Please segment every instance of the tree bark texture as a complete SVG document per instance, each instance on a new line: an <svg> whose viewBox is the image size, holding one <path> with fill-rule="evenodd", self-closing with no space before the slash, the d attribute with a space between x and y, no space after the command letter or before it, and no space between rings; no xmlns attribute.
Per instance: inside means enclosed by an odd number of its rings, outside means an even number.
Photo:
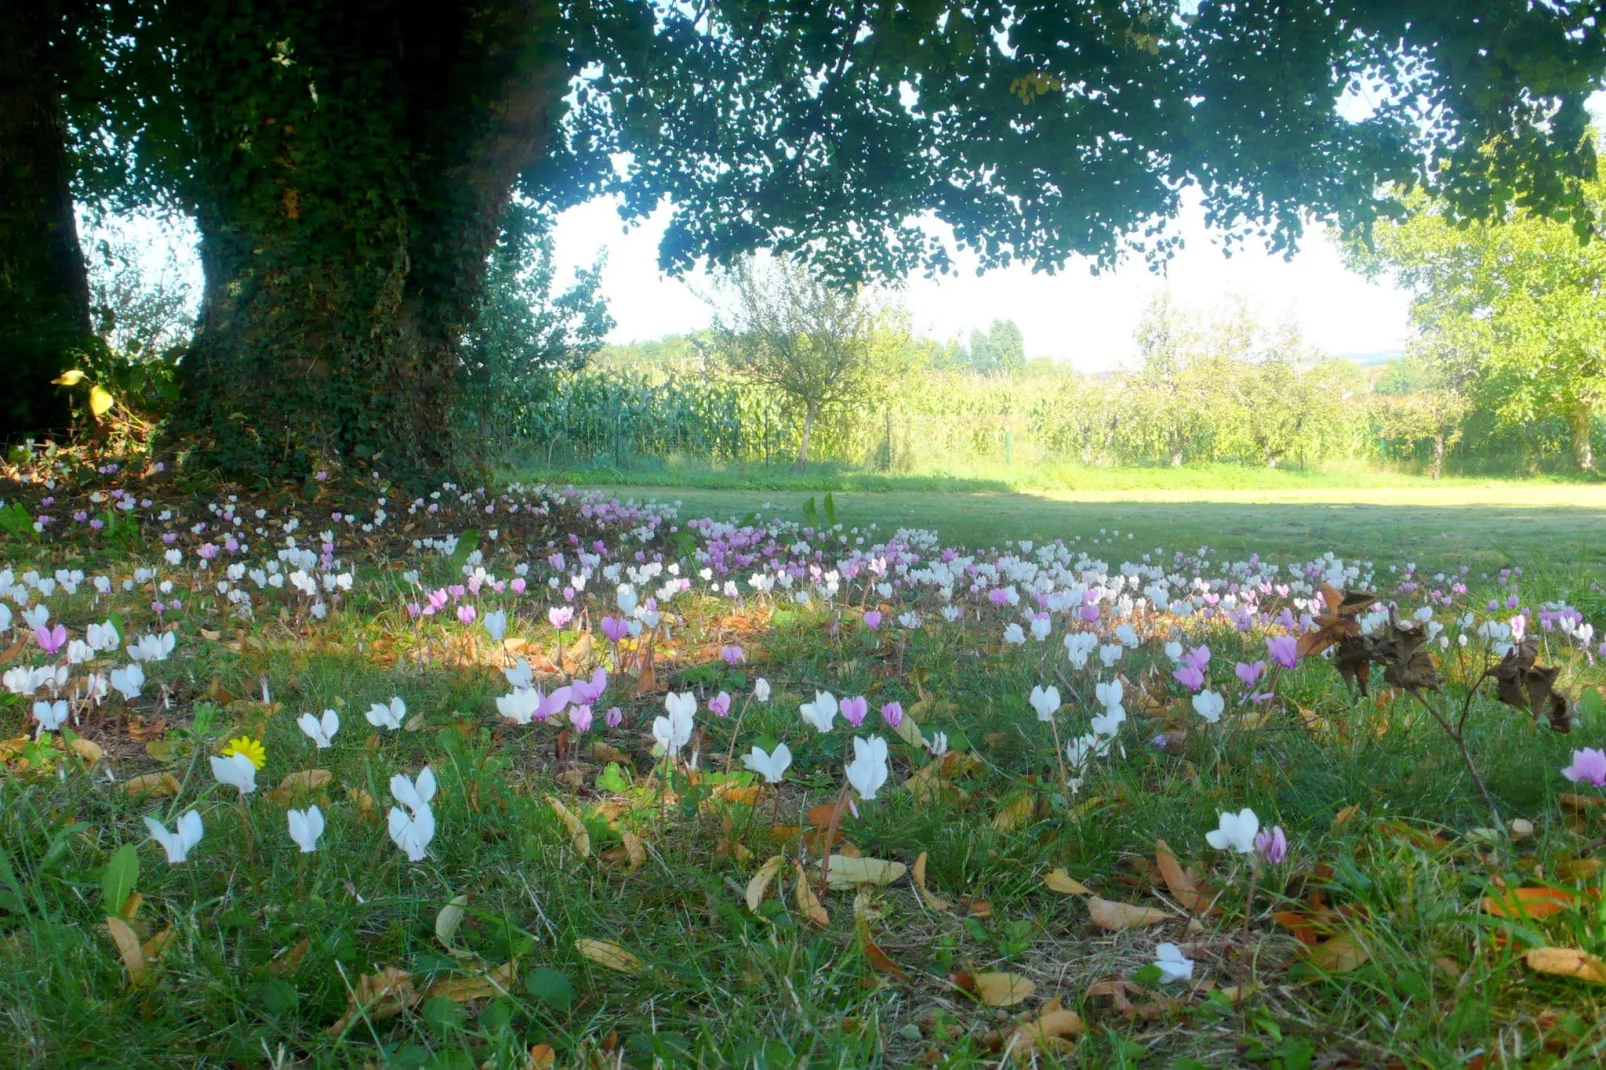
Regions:
<svg viewBox="0 0 1606 1070"><path fill-rule="evenodd" d="M227 1L202 6L180 77L196 101L198 222L206 281L196 338L180 365L187 402L182 431L199 439L223 467L286 475L351 460L419 474L451 464L448 418L461 336L477 310L487 257L495 243L516 177L549 143L568 81L553 4L515 0L465 5L397 5L368 0L316 3ZM272 30L243 35L241 25Z"/></svg>
<svg viewBox="0 0 1606 1070"><path fill-rule="evenodd" d="M32 0L0 1L0 442L56 433L66 429L70 417L67 395L50 381L74 365L94 342L90 319L87 271L76 231L59 75L53 62L51 43L57 20L55 4Z"/></svg>

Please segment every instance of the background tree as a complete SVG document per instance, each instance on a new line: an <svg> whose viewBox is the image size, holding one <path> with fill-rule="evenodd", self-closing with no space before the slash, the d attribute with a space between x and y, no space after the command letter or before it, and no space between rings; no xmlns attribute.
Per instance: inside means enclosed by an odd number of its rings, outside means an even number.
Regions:
<svg viewBox="0 0 1606 1070"><path fill-rule="evenodd" d="M70 183L72 177L62 101L70 59L61 4L49 0L0 3L0 351L0 441L66 429L69 417L68 398L50 382L96 346L90 319L88 277L77 234Z"/></svg>
<svg viewBox="0 0 1606 1070"><path fill-rule="evenodd" d="M807 465L811 437L821 416L833 408L870 405L878 396L895 359L906 350L908 336L906 317L860 287L826 282L801 262L783 259L745 258L726 271L720 282L722 305L714 325L719 349L731 373L740 380L772 387L794 399L802 414L802 431L796 465L800 471Z"/></svg>
<svg viewBox="0 0 1606 1070"><path fill-rule="evenodd" d="M1352 264L1371 273L1389 273L1415 292L1410 316L1420 338L1413 350L1438 384L1456 384L1456 393L1469 393L1508 426L1528 424L1552 415L1564 418L1570 433L1574 463L1580 471L1596 470L1592 433L1606 395L1606 303L1601 294L1606 278L1606 245L1597 240L1580 246L1570 228L1525 209L1514 209L1498 222L1460 225L1439 202L1423 198L1409 221L1378 227L1372 249L1358 244L1348 250ZM1583 186L1588 202L1606 207L1606 184L1594 180Z"/></svg>
<svg viewBox="0 0 1606 1070"><path fill-rule="evenodd" d="M1022 333L1016 323L1010 319L992 321L988 334L994 369L1003 375L1017 375L1025 369L1027 364Z"/></svg>
<svg viewBox="0 0 1606 1070"><path fill-rule="evenodd" d="M306 467L323 456L415 467L444 463L461 339L477 313L487 261L514 184L549 210L600 192L618 192L629 220L672 204L661 262L678 271L705 256L723 264L758 246L797 254L848 281L950 267L951 247L914 221L935 217L986 268L1023 259L1051 269L1080 254L1107 266L1129 251L1163 260L1177 239L1153 219L1174 215L1185 187L1199 188L1209 222L1234 241L1252 237L1289 249L1310 215L1351 229L1399 213L1398 185L1429 184L1461 215L1485 217L1516 197L1584 232L1593 220L1577 181L1595 171L1583 104L1606 64L1594 2L1372 0L1271 6L1206 0L934 0L720 0L685 6L641 0L474 0L441 6L378 0L104 0L75 28L99 53L68 90L84 195L177 206L197 219L207 280L196 338L183 362L186 429L222 463L259 473ZM1380 104L1360 122L1339 116L1334 102L1354 83Z"/></svg>
<svg viewBox="0 0 1606 1070"><path fill-rule="evenodd" d="M459 411L455 429L482 462L489 459L493 444L525 431L525 414L542 402L560 373L578 370L602 349L604 339L615 323L600 292L602 261L578 272L571 286L555 294L556 274L549 222L532 203L520 200L510 205L500 238L489 259L485 300L463 339L455 400Z"/></svg>

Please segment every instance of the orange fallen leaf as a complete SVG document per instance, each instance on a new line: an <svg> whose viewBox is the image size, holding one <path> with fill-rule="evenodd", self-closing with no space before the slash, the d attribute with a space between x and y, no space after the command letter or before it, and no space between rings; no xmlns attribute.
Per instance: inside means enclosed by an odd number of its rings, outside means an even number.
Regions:
<svg viewBox="0 0 1606 1070"><path fill-rule="evenodd" d="M327 1030L330 1035L340 1035L351 1024L364 1017L370 1020L380 1020L396 1016L416 1002L419 997L407 972L395 967L387 967L376 974L360 976L356 988L349 995L351 1005L343 1016Z"/></svg>
<svg viewBox="0 0 1606 1070"><path fill-rule="evenodd" d="M1545 887L1519 887L1504 889L1497 895L1483 897L1482 906L1484 911L1497 917L1511 919L1516 918L1539 919L1560 913L1576 903L1578 897L1576 893L1564 889Z"/></svg>
<svg viewBox="0 0 1606 1070"><path fill-rule="evenodd" d="M768 859L751 878L745 889L745 902L750 912L757 914L761 903L765 896L770 885L778 874L784 862L784 856L776 855Z"/></svg>
<svg viewBox="0 0 1606 1070"><path fill-rule="evenodd" d="M137 936L127 922L120 917L108 916L105 920L106 926L115 944L129 975L128 987L133 988L143 983L148 974L143 951Z"/></svg>

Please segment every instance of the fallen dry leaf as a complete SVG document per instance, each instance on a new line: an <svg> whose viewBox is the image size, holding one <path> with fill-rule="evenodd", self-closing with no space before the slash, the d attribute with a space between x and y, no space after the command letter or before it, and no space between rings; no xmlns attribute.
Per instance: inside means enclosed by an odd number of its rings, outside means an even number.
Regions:
<svg viewBox="0 0 1606 1070"><path fill-rule="evenodd" d="M812 924L822 927L828 924L829 918L823 905L815 892L801 864L794 863L796 874L795 899L798 909Z"/></svg>
<svg viewBox="0 0 1606 1070"><path fill-rule="evenodd" d="M784 862L784 857L778 854L767 859L746 885L745 900L749 911L756 914L762 901Z"/></svg>
<svg viewBox="0 0 1606 1070"><path fill-rule="evenodd" d="M1209 912L1213 905L1213 896L1206 891L1199 888L1194 881L1183 869L1163 839L1156 843L1156 867L1170 892L1180 905L1191 913L1197 914Z"/></svg>
<svg viewBox="0 0 1606 1070"><path fill-rule="evenodd" d="M1529 949L1524 956L1526 964L1537 972L1574 978L1595 983L1606 984L1606 961L1581 949L1567 948L1543 947Z"/></svg>
<svg viewBox="0 0 1606 1070"><path fill-rule="evenodd" d="M862 910L856 910L856 927L865 956L876 971L892 975L901 983L908 983L908 977L905 972L874 940L869 928L868 918Z"/></svg>
<svg viewBox="0 0 1606 1070"><path fill-rule="evenodd" d="M830 856L827 877L828 886L835 890L847 889L862 883L884 886L901 878L907 871L907 867L900 862L864 857L852 857L845 854L834 854Z"/></svg>
<svg viewBox="0 0 1606 1070"><path fill-rule="evenodd" d="M1349 973L1369 960L1369 952L1349 937L1342 934L1305 949L1306 960L1329 973Z"/></svg>
<svg viewBox="0 0 1606 1070"><path fill-rule="evenodd" d="M590 842L589 833L582 820L575 815L555 796L549 796L549 804L567 830L572 845L576 853L582 858L590 857Z"/></svg>
<svg viewBox="0 0 1606 1070"><path fill-rule="evenodd" d="M395 967L388 967L376 974L360 976L355 990L349 994L351 1005L343 1016L327 1030L330 1035L340 1035L350 1025L361 1018L380 1020L396 1016L419 999L408 972Z"/></svg>
<svg viewBox="0 0 1606 1070"><path fill-rule="evenodd" d="M466 977L440 979L430 985L422 994L421 999L442 998L459 1003L475 1000L490 999L508 995L516 970L516 962L510 961L483 974Z"/></svg>
<svg viewBox="0 0 1606 1070"><path fill-rule="evenodd" d="M642 970L642 963L634 954L616 943L588 938L582 938L575 941L576 950L585 958L607 968L624 973L634 973Z"/></svg>
<svg viewBox="0 0 1606 1070"><path fill-rule="evenodd" d="M71 749L79 758L92 765L104 757L104 750L96 743L78 736L74 736L70 744Z"/></svg>
<svg viewBox="0 0 1606 1070"><path fill-rule="evenodd" d="M1055 892L1067 895L1092 895L1091 890L1067 873L1063 868L1057 868L1042 877L1046 887Z"/></svg>
<svg viewBox="0 0 1606 1070"><path fill-rule="evenodd" d="M120 917L108 916L105 920L106 926L115 944L129 975L128 987L133 988L143 983L148 973L142 948L137 936L127 922Z"/></svg>
<svg viewBox="0 0 1606 1070"><path fill-rule="evenodd" d="M180 789L180 784L176 777L169 773L150 773L134 777L125 782L123 788L124 792L131 797L155 797L176 795Z"/></svg>
<svg viewBox="0 0 1606 1070"><path fill-rule="evenodd" d="M1023 1017L1000 1046L1017 1058L1038 1052L1045 1053L1053 1052L1068 1053L1072 1045L1065 1038L1086 1032L1086 1025L1077 1013L1064 1008L1059 999L1055 998L1047 1003L1035 1016Z"/></svg>
<svg viewBox="0 0 1606 1070"><path fill-rule="evenodd" d="M1092 920L1096 926L1107 931L1117 931L1160 923L1171 919L1171 915L1164 911L1150 907L1107 900L1097 896L1089 896L1086 901Z"/></svg>
<svg viewBox="0 0 1606 1070"><path fill-rule="evenodd" d="M926 865L928 856L927 852L922 851L915 861L912 871L912 878L922 899L931 910L944 911L951 909L951 904L945 900L933 894L929 889L926 882Z"/></svg>
<svg viewBox="0 0 1606 1070"><path fill-rule="evenodd" d="M995 1007L1009 1007L1024 1001L1035 991L1035 983L1017 974L1005 972L984 972L971 975L975 994L985 1005Z"/></svg>
<svg viewBox="0 0 1606 1070"><path fill-rule="evenodd" d="M1497 917L1511 919L1517 918L1538 919L1560 913L1577 903L1577 894L1569 890L1546 887L1520 887L1501 890L1497 895L1483 897L1482 906L1484 911Z"/></svg>
<svg viewBox="0 0 1606 1070"><path fill-rule="evenodd" d="M536 1044L529 1049L528 1058L525 1065L525 1070L551 1070L555 1066L556 1056L555 1049L549 1044Z"/></svg>

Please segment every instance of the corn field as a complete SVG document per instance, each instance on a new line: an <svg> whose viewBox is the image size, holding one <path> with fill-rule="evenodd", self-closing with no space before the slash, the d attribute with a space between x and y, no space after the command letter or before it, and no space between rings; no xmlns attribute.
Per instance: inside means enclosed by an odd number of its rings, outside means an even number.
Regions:
<svg viewBox="0 0 1606 1070"><path fill-rule="evenodd" d="M894 384L885 396L824 414L811 443L810 460L894 472L1024 467L1047 463L1098 466L1225 462L1304 466L1339 460L1412 462L1425 458L1428 445L1388 437L1387 406L1395 400L1370 393L1361 368L1344 361L1324 361L1308 367L1228 362L1194 377L1191 385L1157 384L1136 374L1001 377L922 371ZM547 399L526 409L522 435L548 468L607 466L628 469L670 459L715 464L787 464L796 459L802 422L800 405L773 390L728 381L714 372L592 368L561 377ZM1524 441L1497 441L1490 427L1457 448L1464 461L1485 453L1543 459L1557 452L1564 429L1532 428Z"/></svg>

